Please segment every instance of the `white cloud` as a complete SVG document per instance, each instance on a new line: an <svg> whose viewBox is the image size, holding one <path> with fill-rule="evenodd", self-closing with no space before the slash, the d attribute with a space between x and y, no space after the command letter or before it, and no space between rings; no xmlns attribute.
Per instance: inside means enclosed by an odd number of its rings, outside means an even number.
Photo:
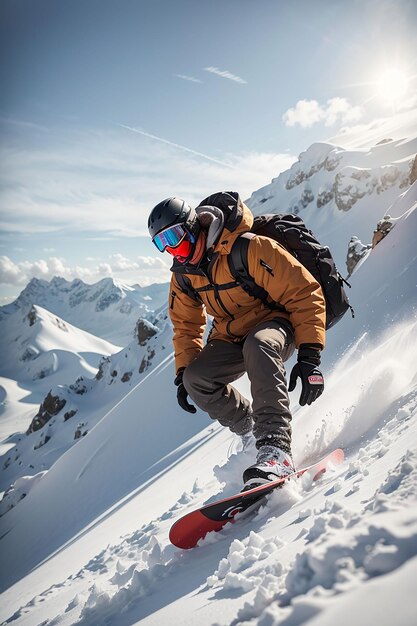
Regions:
<svg viewBox="0 0 417 626"><path fill-rule="evenodd" d="M9 257L5 256L0 256L0 284L8 284L13 285L17 283L25 282L21 280L22 270L15 264L11 261Z"/></svg>
<svg viewBox="0 0 417 626"><path fill-rule="evenodd" d="M287 126L293 127L297 124L304 128L311 126L323 119L323 112L322 108L316 100L299 100L294 108L291 108L286 111L283 116L283 120Z"/></svg>
<svg viewBox="0 0 417 626"><path fill-rule="evenodd" d="M121 274L134 273L142 269L151 270L165 271L164 276L168 276L169 266L163 257L159 258L147 257L139 257L135 260L130 260L119 253L111 256L107 262L101 262L90 267L74 266L68 266L63 259L55 257L33 261L13 262L8 256L0 256L0 285L24 285L34 277L50 281L55 275L71 280L78 278L90 282L94 282L106 276L116 277ZM152 280L149 275L147 279Z"/></svg>
<svg viewBox="0 0 417 626"><path fill-rule="evenodd" d="M363 115L363 110L358 106L351 105L345 98L336 97L329 99L325 105L321 105L315 100L301 100L296 103L295 107L287 110L282 117L286 126L292 127L297 124L304 128L310 127L317 123L322 122L327 126L332 126L339 122L344 124L357 122Z"/></svg>
<svg viewBox="0 0 417 626"><path fill-rule="evenodd" d="M166 263L165 259L168 257L157 257L159 258L139 256L137 260L138 269L165 269L170 267L171 263Z"/></svg>
<svg viewBox="0 0 417 626"><path fill-rule="evenodd" d="M201 81L201 80L191 76L180 74L174 74L174 76L180 79L185 80L191 82L197 83L201 83L204 81Z"/></svg>
<svg viewBox="0 0 417 626"><path fill-rule="evenodd" d="M355 123L363 117L363 110L358 106L351 105L345 98L336 97L327 101L327 106L324 111L325 119L325 126L331 126L335 124L339 121L344 124Z"/></svg>
<svg viewBox="0 0 417 626"><path fill-rule="evenodd" d="M110 256L109 261L112 272L120 272L145 269L166 269L168 266L164 259L167 257L145 257L141 256L137 257L137 260L130 260L119 253Z"/></svg>
<svg viewBox="0 0 417 626"><path fill-rule="evenodd" d="M148 235L147 222L150 209L163 198L176 195L195 205L212 192L227 188L236 190L245 198L290 166L295 159L286 154L262 153L228 154L216 159L183 146L143 132L128 132L124 129L115 128L105 131L60 133L54 140L54 146L30 148L4 141L0 148L1 171L0 178L4 183L0 196L0 229L4 236L14 231L21 233L56 232L55 247L58 251L60 232L69 233L76 238L78 232L90 232L96 241L105 239L111 241L112 237Z"/></svg>
<svg viewBox="0 0 417 626"><path fill-rule="evenodd" d="M247 84L247 81L236 75L235 75L227 70L221 70L218 68L210 66L203 69L206 71L212 73L221 77L241 84Z"/></svg>

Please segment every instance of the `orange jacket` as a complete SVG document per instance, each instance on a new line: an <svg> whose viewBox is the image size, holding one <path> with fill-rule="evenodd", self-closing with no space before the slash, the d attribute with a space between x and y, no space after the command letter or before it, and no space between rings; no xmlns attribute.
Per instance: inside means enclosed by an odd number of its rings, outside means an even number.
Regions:
<svg viewBox="0 0 417 626"><path fill-rule="evenodd" d="M233 342L240 342L254 326L262 322L279 318L287 318L294 328L296 346L306 343L325 345L325 301L320 286L306 268L302 265L278 243L266 237L256 236L249 241L248 262L249 272L257 284L267 291L272 300L284 306L287 312L270 310L261 300L253 298L237 285L215 291L211 288L198 292L203 303L196 302L180 288L174 273L179 266L174 263L170 289L170 301L169 312L174 328L174 340L176 370L187 366L199 353L203 346L203 337L208 315L212 316L214 322L209 338ZM214 283L218 287L236 282L230 271L227 258L237 237L251 229L253 218L251 210L238 198L232 220L226 218L223 230L214 247L209 270L211 282L205 274L186 274L195 290ZM272 274L264 268L265 264L272 269ZM229 230L228 223L232 223L233 230Z"/></svg>

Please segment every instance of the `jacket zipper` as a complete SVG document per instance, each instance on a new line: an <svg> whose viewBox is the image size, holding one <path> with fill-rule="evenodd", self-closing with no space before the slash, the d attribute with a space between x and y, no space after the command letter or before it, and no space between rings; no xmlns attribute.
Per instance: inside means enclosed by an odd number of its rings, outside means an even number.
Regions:
<svg viewBox="0 0 417 626"><path fill-rule="evenodd" d="M174 290L171 290L171 301L170 306L171 310L173 309L174 305L174 301L177 294L176 293Z"/></svg>

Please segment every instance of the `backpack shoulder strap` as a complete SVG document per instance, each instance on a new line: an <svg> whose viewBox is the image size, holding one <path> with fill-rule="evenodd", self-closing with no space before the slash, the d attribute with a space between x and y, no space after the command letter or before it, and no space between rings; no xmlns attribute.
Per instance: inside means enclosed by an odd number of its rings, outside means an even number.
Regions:
<svg viewBox="0 0 417 626"><path fill-rule="evenodd" d="M182 292L189 296L193 300L199 303L202 302L201 298L198 293L193 287L189 278L183 274L179 272L175 272L175 277L180 288Z"/></svg>
<svg viewBox="0 0 417 626"><path fill-rule="evenodd" d="M228 260L229 268L238 285L240 285L249 295L262 301L268 307L275 310L285 310L283 306L271 301L270 297L267 291L258 285L256 283L249 272L248 265L248 251L250 240L257 235L251 232L248 232L241 235L236 239L228 256Z"/></svg>

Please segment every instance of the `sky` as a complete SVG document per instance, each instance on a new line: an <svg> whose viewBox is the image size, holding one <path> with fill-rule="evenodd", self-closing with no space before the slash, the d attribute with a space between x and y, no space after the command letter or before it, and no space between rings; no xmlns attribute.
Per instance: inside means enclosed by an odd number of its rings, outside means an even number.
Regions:
<svg viewBox="0 0 417 626"><path fill-rule="evenodd" d="M417 105L417 51L416 47L417 3L413 0L292 0L213 0L209 2L179 0L1 0L0 11L0 305L12 301L32 277L50 279L55 275L92 283L108 275L128 284L169 281L169 259L157 252L147 234L147 218L152 207L163 198L176 195L195 205L215 190L237 190L244 199L287 169L312 142L326 140L340 131Z"/></svg>

